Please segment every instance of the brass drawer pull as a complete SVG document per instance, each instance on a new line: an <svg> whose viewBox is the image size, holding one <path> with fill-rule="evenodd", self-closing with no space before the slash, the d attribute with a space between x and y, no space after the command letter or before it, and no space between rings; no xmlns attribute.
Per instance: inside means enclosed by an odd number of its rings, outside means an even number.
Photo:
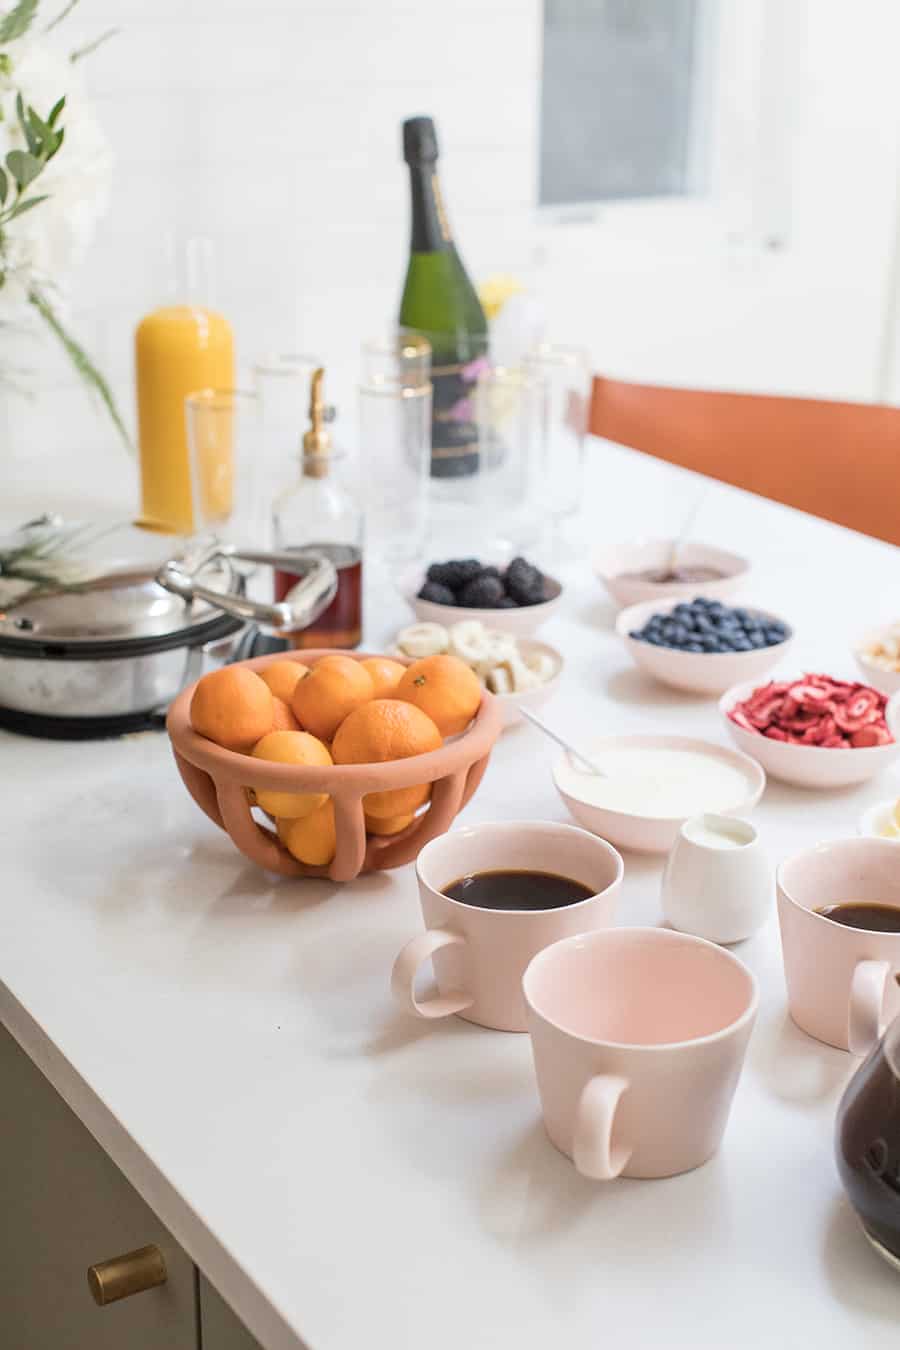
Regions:
<svg viewBox="0 0 900 1350"><path fill-rule="evenodd" d="M89 1267L87 1274L89 1288L96 1303L101 1307L164 1284L167 1279L167 1271L163 1254L156 1245L149 1245Z"/></svg>

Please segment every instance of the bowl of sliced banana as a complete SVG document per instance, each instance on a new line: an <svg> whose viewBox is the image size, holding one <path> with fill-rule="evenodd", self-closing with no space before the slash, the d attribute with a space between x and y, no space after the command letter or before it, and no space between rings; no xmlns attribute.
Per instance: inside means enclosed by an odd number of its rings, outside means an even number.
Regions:
<svg viewBox="0 0 900 1350"><path fill-rule="evenodd" d="M450 653L470 666L484 686L497 697L504 713L504 725L509 726L521 721L521 708L537 709L552 697L561 678L564 664L562 654L551 645L533 638L517 637L508 631L492 628L479 620L471 619L457 622L448 626L432 622L419 622L402 629L395 639L394 652L415 659L438 653Z"/></svg>

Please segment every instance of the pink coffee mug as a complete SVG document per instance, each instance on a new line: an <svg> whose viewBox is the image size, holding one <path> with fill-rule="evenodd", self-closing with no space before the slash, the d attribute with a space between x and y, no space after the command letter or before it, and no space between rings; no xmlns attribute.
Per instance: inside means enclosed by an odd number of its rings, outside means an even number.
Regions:
<svg viewBox="0 0 900 1350"><path fill-rule="evenodd" d="M582 829L564 824L529 821L480 824L458 829L430 841L417 856L417 875L426 932L407 943L395 961L391 981L394 996L407 1013L430 1020L455 1014L490 1029L525 1032L526 1014L521 985L523 973L534 955L549 944L575 933L609 926L624 872L623 859L611 845ZM444 889L467 874L508 869L556 873L588 886L595 894L562 908L543 910L491 910L464 904L443 894ZM431 958L439 994L421 1000L414 989L418 970Z"/></svg>
<svg viewBox="0 0 900 1350"><path fill-rule="evenodd" d="M656 1178L691 1170L708 1160L720 1144L756 1014L758 995L755 977L735 955L706 940L664 928L621 928L575 936L552 945L532 959L523 980L536 1073L545 1126L551 1140L587 1178L607 1181L620 1176Z"/></svg>
<svg viewBox="0 0 900 1350"><path fill-rule="evenodd" d="M848 927L814 912L818 908L839 903L869 902L900 907L900 852L893 841L870 838L854 838L825 843L787 859L777 869L777 900L790 1016L803 1031L822 1042L863 1056L881 1036L887 1023L900 1013L900 933L871 932Z"/></svg>

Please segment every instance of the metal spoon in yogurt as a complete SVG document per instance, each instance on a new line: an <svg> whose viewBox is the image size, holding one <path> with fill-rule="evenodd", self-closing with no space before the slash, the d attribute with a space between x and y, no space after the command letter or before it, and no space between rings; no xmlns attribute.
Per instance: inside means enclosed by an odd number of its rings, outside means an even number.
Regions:
<svg viewBox="0 0 900 1350"><path fill-rule="evenodd" d="M552 740L568 752L569 756L577 760L587 768L591 773L604 778L609 776L598 765L579 751L549 727L540 719L523 707L518 710L530 722Z"/></svg>

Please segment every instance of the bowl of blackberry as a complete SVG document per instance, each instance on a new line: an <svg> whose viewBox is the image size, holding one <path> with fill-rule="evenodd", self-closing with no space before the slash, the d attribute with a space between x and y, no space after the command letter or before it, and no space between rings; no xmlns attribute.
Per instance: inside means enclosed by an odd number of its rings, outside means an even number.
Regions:
<svg viewBox="0 0 900 1350"><path fill-rule="evenodd" d="M749 607L731 607L712 597L698 596L692 600L674 599L668 603L650 602L631 606L620 612L615 626L635 664L662 683L685 691L711 695L722 694L734 684L758 678L782 660L792 646L793 630L784 620L771 612Z"/></svg>
<svg viewBox="0 0 900 1350"><path fill-rule="evenodd" d="M403 588L412 610L420 621L439 623L447 626L465 619L479 619L490 627L525 636L533 634L557 608L562 594L562 585L524 557L516 557L504 566L469 558L432 562L424 574L420 571L409 577Z"/></svg>

